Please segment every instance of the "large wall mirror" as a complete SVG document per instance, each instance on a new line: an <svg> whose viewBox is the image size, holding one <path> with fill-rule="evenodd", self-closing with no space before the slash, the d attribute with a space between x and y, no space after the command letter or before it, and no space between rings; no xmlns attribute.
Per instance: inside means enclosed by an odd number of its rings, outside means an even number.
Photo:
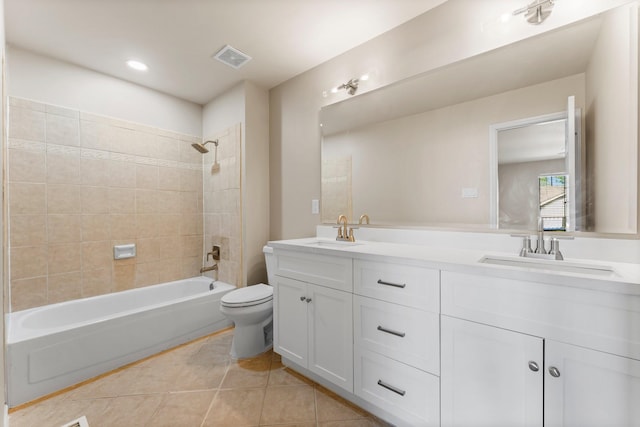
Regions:
<svg viewBox="0 0 640 427"><path fill-rule="evenodd" d="M322 108L320 115L322 135L322 223L334 223L339 214L346 214L352 222L366 212L374 225L444 227L454 229L534 230L537 216L562 216L544 223L547 229L605 234L638 234L638 7L636 1L592 17ZM569 98L572 107L581 113L567 112ZM528 150L539 154L527 158Z"/></svg>

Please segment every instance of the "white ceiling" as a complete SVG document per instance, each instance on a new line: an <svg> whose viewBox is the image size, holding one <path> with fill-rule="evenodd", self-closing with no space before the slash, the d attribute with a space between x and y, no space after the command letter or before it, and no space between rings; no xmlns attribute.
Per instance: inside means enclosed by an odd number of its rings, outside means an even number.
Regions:
<svg viewBox="0 0 640 427"><path fill-rule="evenodd" d="M267 90L415 17L447 0L5 0L5 21L7 42L12 45L56 58L148 87L200 104L206 103L241 81L250 80ZM240 69L236 70L213 59L213 55L227 43L254 58ZM148 64L150 68L145 74L129 69L124 62L132 57Z"/></svg>

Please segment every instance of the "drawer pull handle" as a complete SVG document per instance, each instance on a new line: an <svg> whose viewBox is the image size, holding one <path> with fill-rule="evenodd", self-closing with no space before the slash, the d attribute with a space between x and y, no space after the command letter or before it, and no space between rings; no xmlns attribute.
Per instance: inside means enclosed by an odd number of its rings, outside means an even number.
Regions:
<svg viewBox="0 0 640 427"><path fill-rule="evenodd" d="M396 387L390 385L386 383L381 380L378 380L377 384L382 387L387 389L403 397L406 393L407 392Z"/></svg>
<svg viewBox="0 0 640 427"><path fill-rule="evenodd" d="M379 325L377 328L377 330L400 337L405 337L406 334L404 332L400 332L385 328Z"/></svg>
<svg viewBox="0 0 640 427"><path fill-rule="evenodd" d="M384 281L381 279L380 278L377 282L378 284L395 287L401 288L405 288L406 286L406 284L400 284L389 282Z"/></svg>

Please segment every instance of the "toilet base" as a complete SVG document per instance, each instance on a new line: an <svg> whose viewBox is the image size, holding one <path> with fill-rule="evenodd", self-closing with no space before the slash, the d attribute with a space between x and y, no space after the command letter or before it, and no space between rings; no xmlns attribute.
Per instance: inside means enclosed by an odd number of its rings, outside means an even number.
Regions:
<svg viewBox="0 0 640 427"><path fill-rule="evenodd" d="M273 347L273 316L268 316L270 317L260 324L246 325L236 325L234 329L234 333L231 350L231 357L235 359L243 359L253 357L263 353L267 351Z"/></svg>

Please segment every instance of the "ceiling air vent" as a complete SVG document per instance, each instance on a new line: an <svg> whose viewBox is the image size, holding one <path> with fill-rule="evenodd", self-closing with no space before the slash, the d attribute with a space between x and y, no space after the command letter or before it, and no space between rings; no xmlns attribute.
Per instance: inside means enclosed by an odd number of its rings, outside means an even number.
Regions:
<svg viewBox="0 0 640 427"><path fill-rule="evenodd" d="M215 54L214 58L236 69L240 68L247 62L252 59L251 57L232 47L228 45L226 45Z"/></svg>

